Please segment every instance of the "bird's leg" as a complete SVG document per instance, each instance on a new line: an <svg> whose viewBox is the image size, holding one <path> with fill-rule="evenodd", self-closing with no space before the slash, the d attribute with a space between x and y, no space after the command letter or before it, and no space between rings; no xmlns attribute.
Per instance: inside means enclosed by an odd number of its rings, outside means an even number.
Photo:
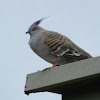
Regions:
<svg viewBox="0 0 100 100"><path fill-rule="evenodd" d="M56 67L58 64L58 62L55 62L52 67L49 68L51 68Z"/></svg>
<svg viewBox="0 0 100 100"><path fill-rule="evenodd" d="M52 67L48 67L48 68L42 70L44 71L48 69L50 69L57 66L58 64L58 62L55 62Z"/></svg>

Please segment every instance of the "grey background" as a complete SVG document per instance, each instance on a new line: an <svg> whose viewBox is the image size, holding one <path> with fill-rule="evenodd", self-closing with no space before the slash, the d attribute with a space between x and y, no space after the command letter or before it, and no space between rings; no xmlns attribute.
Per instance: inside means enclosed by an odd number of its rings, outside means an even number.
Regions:
<svg viewBox="0 0 100 100"><path fill-rule="evenodd" d="M47 62L43 60L34 53L33 53L28 44L29 37L30 36L25 34L31 24L35 21L47 16L51 16L42 22L40 26L48 30L50 30L55 31L67 36L68 37L79 46L88 52L93 56L95 57L100 55L100 0L47 0L7 0L2 0L0 3L0 56L0 100L17 100L21 99L28 100L53 100L51 99L61 100L61 95L50 93L44 92L46 93L41 93L31 94L28 96L24 94L24 87L26 78L26 74L35 72L39 70L41 70L47 67L51 67L52 65Z"/></svg>

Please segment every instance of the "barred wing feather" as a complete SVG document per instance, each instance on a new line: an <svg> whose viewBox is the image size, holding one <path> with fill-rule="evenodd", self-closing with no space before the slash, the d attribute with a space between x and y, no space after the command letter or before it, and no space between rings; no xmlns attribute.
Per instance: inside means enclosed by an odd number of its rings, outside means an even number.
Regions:
<svg viewBox="0 0 100 100"><path fill-rule="evenodd" d="M44 34L45 38L44 36L44 44L48 46L49 50L53 55L60 56L66 55L71 56L80 56L83 52L87 53L86 52L77 46L68 38L56 32L49 31L45 31Z"/></svg>

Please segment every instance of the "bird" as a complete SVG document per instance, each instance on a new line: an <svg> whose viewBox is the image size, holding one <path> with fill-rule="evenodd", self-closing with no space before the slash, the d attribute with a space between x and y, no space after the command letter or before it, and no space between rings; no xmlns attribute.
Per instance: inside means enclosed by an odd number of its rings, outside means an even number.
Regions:
<svg viewBox="0 0 100 100"><path fill-rule="evenodd" d="M47 30L39 26L39 24L46 18L43 18L35 22L31 25L26 33L30 35L30 38L28 43L29 43L31 49L39 56L46 61L54 65L51 67L46 68L42 71L48 70L46 69L50 69L54 67L66 64L71 63L85 59L92 58L92 56L88 53L82 49L78 46L72 41L67 37L57 32Z"/></svg>

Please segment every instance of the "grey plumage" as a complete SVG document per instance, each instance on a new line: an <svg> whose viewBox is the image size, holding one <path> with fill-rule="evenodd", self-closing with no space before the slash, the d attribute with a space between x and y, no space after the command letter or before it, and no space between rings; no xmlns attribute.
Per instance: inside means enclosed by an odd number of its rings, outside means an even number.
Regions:
<svg viewBox="0 0 100 100"><path fill-rule="evenodd" d="M50 31L48 31L38 26L39 24L43 19L40 20L32 24L29 29L27 33L31 34L30 35L30 37L29 44L32 50L39 56L45 60L53 64L56 62L59 64L57 65L61 65L77 61L93 57L85 51L79 47L68 38L67 37L60 34L56 32Z"/></svg>

